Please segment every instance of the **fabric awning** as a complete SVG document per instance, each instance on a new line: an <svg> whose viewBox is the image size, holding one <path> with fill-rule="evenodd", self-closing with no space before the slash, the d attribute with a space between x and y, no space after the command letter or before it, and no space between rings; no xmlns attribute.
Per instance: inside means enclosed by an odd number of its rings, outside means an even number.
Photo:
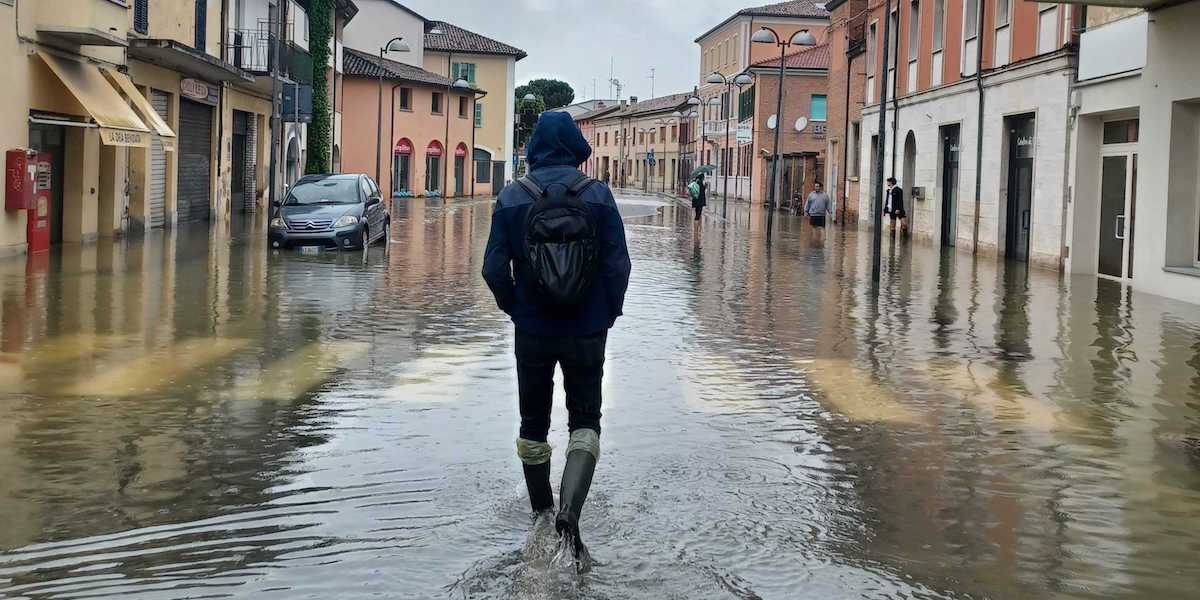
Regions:
<svg viewBox="0 0 1200 600"><path fill-rule="evenodd" d="M126 75L110 68L103 68L104 75L132 102L134 108L141 116L144 121L157 132L166 151L174 151L177 137L175 133Z"/></svg>
<svg viewBox="0 0 1200 600"><path fill-rule="evenodd" d="M98 66L63 58L39 49L37 54L60 80L75 99L79 102L100 128L102 142L107 145L145 147L149 145L151 132L126 101L103 75Z"/></svg>

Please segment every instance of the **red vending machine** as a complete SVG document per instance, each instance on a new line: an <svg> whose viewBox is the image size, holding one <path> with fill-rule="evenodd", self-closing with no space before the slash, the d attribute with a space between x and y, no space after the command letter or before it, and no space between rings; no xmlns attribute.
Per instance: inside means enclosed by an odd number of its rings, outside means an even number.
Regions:
<svg viewBox="0 0 1200 600"><path fill-rule="evenodd" d="M52 155L48 153L35 154L35 166L34 196L27 212L27 229L28 253L32 254L50 251L50 246L52 194Z"/></svg>
<svg viewBox="0 0 1200 600"><path fill-rule="evenodd" d="M6 151L5 178L5 211L12 211L27 210L33 203L36 169L36 154L22 149Z"/></svg>

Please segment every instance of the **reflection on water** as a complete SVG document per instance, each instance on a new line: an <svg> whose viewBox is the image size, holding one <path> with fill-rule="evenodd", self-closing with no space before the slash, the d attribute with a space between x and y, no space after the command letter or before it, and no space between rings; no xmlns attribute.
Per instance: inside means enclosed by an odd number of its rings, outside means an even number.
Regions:
<svg viewBox="0 0 1200 600"><path fill-rule="evenodd" d="M552 531L530 521L512 443L516 426L510 331L478 275L492 204L410 200L395 207L391 244L367 253L308 257L268 251L256 230L189 230L64 251L48 259L0 262L0 597L51 598L311 597L468 598L1178 598L1195 594L1200 501L1200 310L1087 278L1068 278L885 238L884 281L877 302L869 293L869 237L833 229L821 243L797 219L779 218L771 244L764 240L765 214L741 207L693 232L690 209L642 196L623 204L635 269L626 316L612 333L606 394L605 455L584 520L595 563L584 576L554 566ZM560 408L551 442L566 447Z"/></svg>

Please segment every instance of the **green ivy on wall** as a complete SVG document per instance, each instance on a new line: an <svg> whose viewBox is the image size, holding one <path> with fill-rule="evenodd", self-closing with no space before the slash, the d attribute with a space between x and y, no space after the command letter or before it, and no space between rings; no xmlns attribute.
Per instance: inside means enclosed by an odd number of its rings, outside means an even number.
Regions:
<svg viewBox="0 0 1200 600"><path fill-rule="evenodd" d="M330 154L332 143L332 108L330 103L327 67L330 58L334 19L334 0L311 0L309 14L309 49L312 59L313 68L312 79L312 120L308 128L308 140L306 173L311 174L327 173L331 171Z"/></svg>

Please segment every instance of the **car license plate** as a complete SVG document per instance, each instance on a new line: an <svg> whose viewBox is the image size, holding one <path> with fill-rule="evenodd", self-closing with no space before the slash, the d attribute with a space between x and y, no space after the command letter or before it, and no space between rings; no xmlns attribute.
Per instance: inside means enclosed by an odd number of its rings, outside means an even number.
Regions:
<svg viewBox="0 0 1200 600"><path fill-rule="evenodd" d="M301 254L306 255L314 255L319 254L321 250L321 246L301 246L300 248Z"/></svg>

